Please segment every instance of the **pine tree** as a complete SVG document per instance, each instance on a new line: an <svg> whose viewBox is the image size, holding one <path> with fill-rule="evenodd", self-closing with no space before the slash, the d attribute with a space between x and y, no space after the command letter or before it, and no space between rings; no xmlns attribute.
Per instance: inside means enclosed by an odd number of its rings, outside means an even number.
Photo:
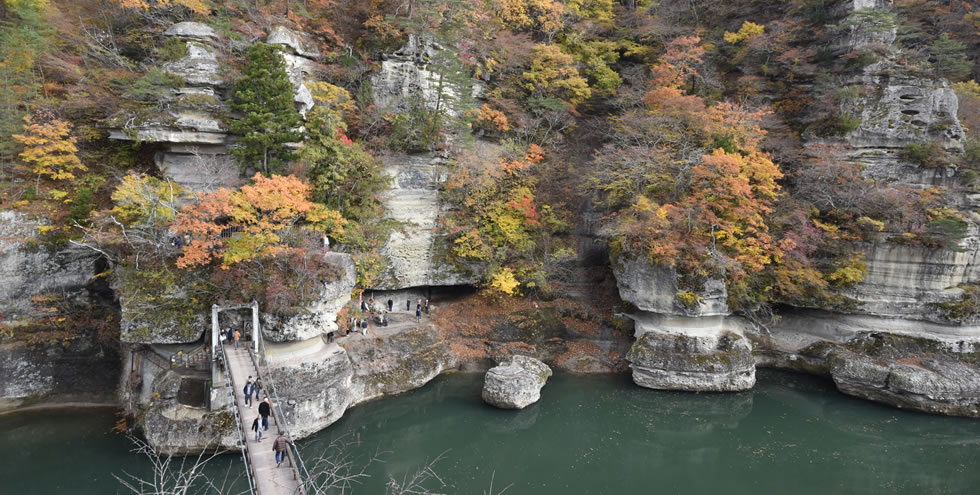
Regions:
<svg viewBox="0 0 980 495"><path fill-rule="evenodd" d="M934 69L937 75L951 79L958 80L963 79L970 74L973 64L968 58L966 54L966 45L958 40L951 38L948 33L944 33L929 46L930 62L932 62Z"/></svg>
<svg viewBox="0 0 980 495"><path fill-rule="evenodd" d="M242 116L230 125L231 131L240 135L239 146L233 150L243 169L253 166L260 169L266 174L281 172L286 164L295 158L295 153L286 144L301 141L302 134L299 130L303 120L294 105L293 86L285 69L285 62L277 47L263 43L255 43L249 48L243 75L234 85L231 108Z"/></svg>

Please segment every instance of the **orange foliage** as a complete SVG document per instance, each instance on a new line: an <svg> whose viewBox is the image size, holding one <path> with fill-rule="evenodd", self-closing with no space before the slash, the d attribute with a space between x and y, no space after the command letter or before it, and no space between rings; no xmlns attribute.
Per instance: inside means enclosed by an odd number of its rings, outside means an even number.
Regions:
<svg viewBox="0 0 980 495"><path fill-rule="evenodd" d="M255 184L244 186L237 192L222 188L214 193L204 194L198 203L184 207L177 215L176 232L189 238L177 263L179 267L207 264L220 258L223 268L246 259L278 254L288 246L288 237L294 229L321 232L330 232L332 236L342 236L345 222L339 213L309 201L311 186L292 176L279 176L265 177L257 173L252 179ZM221 233L234 232L230 237L222 239Z"/></svg>

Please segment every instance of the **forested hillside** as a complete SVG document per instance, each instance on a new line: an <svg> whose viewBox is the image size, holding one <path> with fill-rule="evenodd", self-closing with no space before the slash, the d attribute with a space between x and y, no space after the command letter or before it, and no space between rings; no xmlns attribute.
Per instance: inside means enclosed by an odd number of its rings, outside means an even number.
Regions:
<svg viewBox="0 0 980 495"><path fill-rule="evenodd" d="M948 326L974 322L980 311L980 279L971 258L977 247L976 187L980 187L980 6L964 0L758 0L659 2L648 0L6 0L0 4L0 205L9 219L10 276L0 313L0 335L11 342L67 346L77 337L97 335L103 344L191 343L205 336L211 304L257 300L266 313L264 326L278 342L310 338L348 318L347 295L435 287L476 288L490 308L516 298L548 302L578 294L588 269L616 275L620 291L656 292L606 304L641 321L653 314L696 316L736 315L766 334L787 308L923 320ZM321 256L328 249L350 255L355 279L349 288L347 262ZM80 281L71 261L95 266ZM27 265L45 267L43 274L23 275ZM605 296L585 294L586 306Z"/></svg>

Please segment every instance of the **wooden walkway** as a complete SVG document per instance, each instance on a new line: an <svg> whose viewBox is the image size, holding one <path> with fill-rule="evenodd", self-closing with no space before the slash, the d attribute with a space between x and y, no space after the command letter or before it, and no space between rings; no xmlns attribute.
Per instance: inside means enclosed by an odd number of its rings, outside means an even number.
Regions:
<svg viewBox="0 0 980 495"><path fill-rule="evenodd" d="M292 455L277 468L272 445L278 434L279 429L274 408L269 420L269 430L264 432L261 441L256 441L251 426L258 413L258 401L254 401L251 408L246 407L243 390L245 384L249 376L255 379L259 374L249 353L248 344L241 342L238 349L231 345L225 347L235 400L242 423L248 458L256 486L256 492L260 495L306 494L301 485L301 479L298 468L292 460ZM269 381L263 376L263 385L269 387Z"/></svg>

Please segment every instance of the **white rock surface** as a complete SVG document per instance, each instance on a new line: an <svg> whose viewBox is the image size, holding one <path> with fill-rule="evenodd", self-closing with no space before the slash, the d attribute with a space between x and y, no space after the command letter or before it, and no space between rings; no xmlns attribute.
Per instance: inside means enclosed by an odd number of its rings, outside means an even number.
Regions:
<svg viewBox="0 0 980 495"><path fill-rule="evenodd" d="M224 84L224 79L221 74L221 68L214 53L205 45L192 41L186 43L187 53L182 59L164 65L164 70L171 74L182 77L188 86L216 86Z"/></svg>
<svg viewBox="0 0 980 495"><path fill-rule="evenodd" d="M442 285L454 285L472 283L474 279L473 275L456 273L444 260L445 253L440 252L437 220L444 211L439 190L448 178L448 171L442 158L437 155L428 153L415 155L396 154L384 157L384 173L394 178L391 188L385 195L384 200L389 217L405 222L405 228L393 233L381 251L390 264L389 276L376 289L396 289L421 286Z"/></svg>
<svg viewBox="0 0 980 495"><path fill-rule="evenodd" d="M495 407L507 409L522 409L540 400L540 392L552 374L551 368L537 359L526 356L516 355L486 372L482 393L482 397L485 402Z"/></svg>
<svg viewBox="0 0 980 495"><path fill-rule="evenodd" d="M672 267L652 265L640 257L630 259L622 259L613 264L620 296L623 300L631 303L642 311L670 315L693 316L712 316L729 314L727 303L727 289L723 279L709 279L698 293L701 300L695 307L687 308L678 300L677 295L681 290L677 284L677 274Z"/></svg>
<svg viewBox="0 0 980 495"><path fill-rule="evenodd" d="M176 36L184 38L194 38L198 39L209 40L217 38L216 32L209 26L205 24L197 22L179 22L169 27L164 33L165 36Z"/></svg>
<svg viewBox="0 0 980 495"><path fill-rule="evenodd" d="M267 38L266 43L286 46L296 54L308 58L316 58L320 57L320 52L316 45L306 34L293 31L283 26L275 26Z"/></svg>

